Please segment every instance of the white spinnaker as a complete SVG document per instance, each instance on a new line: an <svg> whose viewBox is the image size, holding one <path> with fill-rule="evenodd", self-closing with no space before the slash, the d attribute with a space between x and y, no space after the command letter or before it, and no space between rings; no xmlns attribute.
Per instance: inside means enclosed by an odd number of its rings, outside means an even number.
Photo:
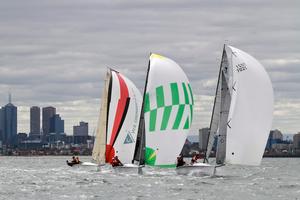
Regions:
<svg viewBox="0 0 300 200"><path fill-rule="evenodd" d="M273 91L271 82L267 73L262 65L254 58L248 54L240 50L230 46L226 48L228 59L232 61L233 73L233 85L234 89L232 92L231 102L228 120L228 123L231 128L227 127L226 154L226 163L246 165L259 165L263 155L270 129L272 124L273 102Z"/></svg>
<svg viewBox="0 0 300 200"><path fill-rule="evenodd" d="M107 105L108 89L109 81L111 77L111 75L109 71L108 71L106 75L106 77L102 95L101 100L100 114L99 115L98 124L95 138L93 150L92 155L93 160L98 164L103 164L105 163L105 159L106 139L106 133L107 113Z"/></svg>
<svg viewBox="0 0 300 200"><path fill-rule="evenodd" d="M119 74L123 79L125 82L128 89L130 101L128 107L126 116L119 133L114 145L115 153L118 156L122 163L131 163L133 159L137 136L138 130L138 125L142 104L142 97L141 93L132 81L131 81L123 75L119 73Z"/></svg>
<svg viewBox="0 0 300 200"><path fill-rule="evenodd" d="M186 75L179 65L170 59L156 54L151 54L150 59L150 68L148 78L148 82L146 90L146 96L148 96L150 112L147 108L147 100L145 100L145 128L146 150L146 154L145 158L146 164L151 165L165 167L172 167L176 162L176 157L180 154L190 128L192 120L193 102L193 98L188 79ZM175 93L171 91L178 91L178 95ZM189 126L185 126L187 122ZM173 90L171 88L173 85Z"/></svg>

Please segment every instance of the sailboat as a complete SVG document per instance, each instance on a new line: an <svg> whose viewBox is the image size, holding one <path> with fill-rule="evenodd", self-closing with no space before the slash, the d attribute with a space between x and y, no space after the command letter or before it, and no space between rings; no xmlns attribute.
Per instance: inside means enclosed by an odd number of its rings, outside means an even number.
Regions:
<svg viewBox="0 0 300 200"><path fill-rule="evenodd" d="M226 164L255 166L260 165L272 123L273 113L273 91L272 84L268 75L263 66L257 60L247 53L232 46L224 45L221 63L219 73L212 115L211 119L209 136L204 163L200 163L193 167L191 171L186 170L186 172L201 173L215 174L215 168ZM215 165L211 165L209 162L210 155L216 139L217 144Z"/></svg>
<svg viewBox="0 0 300 200"><path fill-rule="evenodd" d="M191 126L193 117L193 108L194 102L192 90L186 75L179 65L169 58L153 53L150 55L144 91L142 110L140 118L138 140L135 156L135 160L141 165L155 166L163 168L175 168L176 164L176 158L181 152Z"/></svg>
<svg viewBox="0 0 300 200"><path fill-rule="evenodd" d="M106 163L112 163L113 157L118 156L121 161L124 165L121 167L131 167L135 149L138 130L139 117L142 105L142 95L135 85L127 78L119 72L108 68L106 75L100 110L100 113L92 155L93 161L99 165L103 165Z"/></svg>

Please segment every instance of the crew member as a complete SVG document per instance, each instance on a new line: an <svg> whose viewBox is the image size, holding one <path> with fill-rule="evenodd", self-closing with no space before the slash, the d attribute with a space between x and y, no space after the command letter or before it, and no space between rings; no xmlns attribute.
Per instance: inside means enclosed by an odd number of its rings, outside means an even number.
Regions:
<svg viewBox="0 0 300 200"><path fill-rule="evenodd" d="M119 159L118 156L115 156L112 161L112 167L120 166L124 166L123 165Z"/></svg>
<svg viewBox="0 0 300 200"><path fill-rule="evenodd" d="M71 163L76 164L77 164L77 161L74 155L72 158L72 159Z"/></svg>
<svg viewBox="0 0 300 200"><path fill-rule="evenodd" d="M80 164L81 162L79 159L79 157L76 157L76 164Z"/></svg>
<svg viewBox="0 0 300 200"><path fill-rule="evenodd" d="M177 162L176 167L179 167L185 165L186 163L183 158L182 154L180 154L177 158Z"/></svg>
<svg viewBox="0 0 300 200"><path fill-rule="evenodd" d="M197 160L201 158L200 154L196 154L192 157L191 162L191 164L197 163Z"/></svg>

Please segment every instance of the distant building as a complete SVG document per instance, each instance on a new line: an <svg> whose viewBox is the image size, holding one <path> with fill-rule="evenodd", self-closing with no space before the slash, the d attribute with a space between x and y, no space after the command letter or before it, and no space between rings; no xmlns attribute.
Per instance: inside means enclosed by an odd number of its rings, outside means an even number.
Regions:
<svg viewBox="0 0 300 200"><path fill-rule="evenodd" d="M277 130L271 130L269 136L266 147L266 149L271 149L273 144L277 144L282 143L283 137L282 133L280 132L282 131L280 131L276 129Z"/></svg>
<svg viewBox="0 0 300 200"><path fill-rule="evenodd" d="M296 134L293 136L293 148L298 149L300 149L300 132Z"/></svg>
<svg viewBox="0 0 300 200"><path fill-rule="evenodd" d="M270 135L273 140L282 141L283 139L283 134L277 129L273 130L271 130L270 133Z"/></svg>
<svg viewBox="0 0 300 200"><path fill-rule="evenodd" d="M23 140L25 141L21 141L18 145L18 148L24 150L29 150L27 149L34 150L39 150L43 149L43 143L39 140Z"/></svg>
<svg viewBox="0 0 300 200"><path fill-rule="evenodd" d="M74 144L87 144L87 140L91 139L90 138L88 135L88 123L86 122L81 122L80 121L79 126L73 126L73 132L74 140Z"/></svg>
<svg viewBox="0 0 300 200"><path fill-rule="evenodd" d="M56 108L52 107L44 107L42 110L42 125L43 135L45 136L50 133L50 120L56 113Z"/></svg>
<svg viewBox="0 0 300 200"><path fill-rule="evenodd" d="M58 115L60 114L57 114L53 115L50 119L50 133L58 133L56 134L64 133L64 120L62 120L60 116Z"/></svg>
<svg viewBox="0 0 300 200"><path fill-rule="evenodd" d="M201 151L206 150L208 141L209 133L209 128L201 128L203 129L199 129L199 148Z"/></svg>
<svg viewBox="0 0 300 200"><path fill-rule="evenodd" d="M275 143L277 144L273 144L272 147L273 151L277 152L281 152L285 151L287 152L291 150L293 145L288 143Z"/></svg>
<svg viewBox="0 0 300 200"><path fill-rule="evenodd" d="M58 142L64 142L66 139L66 134L62 132L61 133L57 133L53 132L54 133L49 133L48 138L47 136L48 140L47 142L51 144L54 144Z"/></svg>
<svg viewBox="0 0 300 200"><path fill-rule="evenodd" d="M79 123L79 126L73 126L73 135L76 136L88 136L88 124L87 122L83 122L83 121Z"/></svg>
<svg viewBox="0 0 300 200"><path fill-rule="evenodd" d="M0 141L2 142L4 140L3 131L0 126ZM1 110L0 108L0 112L1 114ZM1 120L1 119L0 118L0 120Z"/></svg>
<svg viewBox="0 0 300 200"><path fill-rule="evenodd" d="M17 107L12 104L11 101L11 96L9 93L9 103L0 109L0 126L2 138L2 143L3 145L12 146L16 144L17 142Z"/></svg>
<svg viewBox="0 0 300 200"><path fill-rule="evenodd" d="M4 115L3 108L0 107L0 141L4 141Z"/></svg>
<svg viewBox="0 0 300 200"><path fill-rule="evenodd" d="M18 133L17 138L18 144L26 140L27 138L27 134L25 133Z"/></svg>
<svg viewBox="0 0 300 200"><path fill-rule="evenodd" d="M30 108L30 132L29 134L30 138L35 139L39 139L40 137L40 108L36 106L34 106Z"/></svg>

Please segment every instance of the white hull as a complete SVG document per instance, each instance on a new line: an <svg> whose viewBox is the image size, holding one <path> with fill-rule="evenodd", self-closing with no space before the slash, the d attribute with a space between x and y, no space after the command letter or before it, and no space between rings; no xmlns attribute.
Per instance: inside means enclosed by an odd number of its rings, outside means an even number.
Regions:
<svg viewBox="0 0 300 200"><path fill-rule="evenodd" d="M183 175L200 176L211 176L215 175L216 166L207 164L205 163L196 163L192 165L187 165L181 166L176 168L176 173L179 175Z"/></svg>
<svg viewBox="0 0 300 200"><path fill-rule="evenodd" d="M83 162L79 165L84 166L99 166L97 164L90 162Z"/></svg>
<svg viewBox="0 0 300 200"><path fill-rule="evenodd" d="M125 164L122 166L113 167L113 170L118 173L122 173L135 174L142 174L142 167L144 166L141 166L133 164Z"/></svg>
<svg viewBox="0 0 300 200"><path fill-rule="evenodd" d="M67 165L71 167L97 167L98 165L94 163L90 162L81 162L78 164L74 164L71 162L66 161Z"/></svg>

